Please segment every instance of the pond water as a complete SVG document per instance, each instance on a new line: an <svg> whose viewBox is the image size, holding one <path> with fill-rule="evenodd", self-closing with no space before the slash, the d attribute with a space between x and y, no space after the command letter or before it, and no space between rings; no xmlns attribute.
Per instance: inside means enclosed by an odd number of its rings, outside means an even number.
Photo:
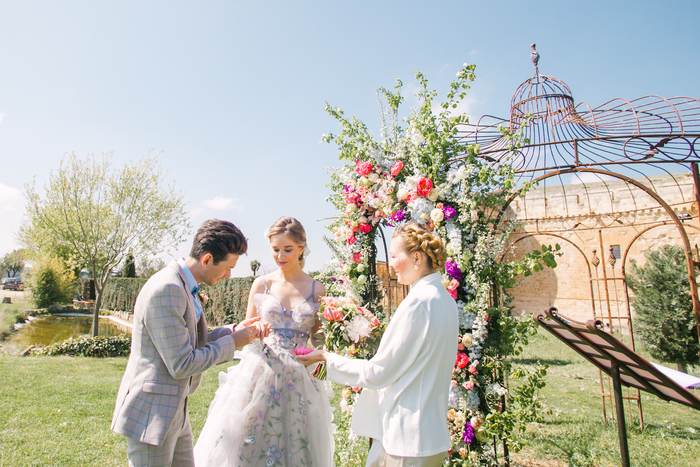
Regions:
<svg viewBox="0 0 700 467"><path fill-rule="evenodd" d="M86 334L91 334L92 324L92 316L64 316L49 315L38 317L11 334L7 341L19 348L25 348L30 345L41 346ZM114 336L129 333L115 326L109 319L100 318L97 333L101 336Z"/></svg>

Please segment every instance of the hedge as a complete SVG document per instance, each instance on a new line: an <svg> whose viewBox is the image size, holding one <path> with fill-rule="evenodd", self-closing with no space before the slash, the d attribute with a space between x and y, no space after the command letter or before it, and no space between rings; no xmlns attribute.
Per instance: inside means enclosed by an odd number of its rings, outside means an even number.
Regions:
<svg viewBox="0 0 700 467"><path fill-rule="evenodd" d="M219 326L242 321L245 317L249 292L255 277L240 278L221 279L214 288L202 283L201 293L209 298L201 300L207 321L210 326ZM136 299L141 289L147 280L139 278L109 278L105 287L101 308L105 310L113 310L133 312Z"/></svg>
<svg viewBox="0 0 700 467"><path fill-rule="evenodd" d="M104 336L83 336L75 338L70 338L61 342L32 349L30 354L40 356L50 356L65 355L103 358L128 356L130 352L131 336L121 335L108 337Z"/></svg>

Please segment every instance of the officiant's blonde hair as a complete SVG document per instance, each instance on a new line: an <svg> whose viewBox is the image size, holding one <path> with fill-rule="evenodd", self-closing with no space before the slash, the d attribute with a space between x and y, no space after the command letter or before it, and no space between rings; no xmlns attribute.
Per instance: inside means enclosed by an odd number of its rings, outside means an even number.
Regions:
<svg viewBox="0 0 700 467"><path fill-rule="evenodd" d="M448 257L443 239L439 236L430 232L420 225L413 223L408 223L402 225L394 230L393 237L399 237L402 239L405 251L409 254L419 251L425 254L429 267L434 270L441 270L445 265Z"/></svg>
<svg viewBox="0 0 700 467"><path fill-rule="evenodd" d="M306 237L305 230L301 223L296 219L288 216L283 216L270 226L265 233L265 236L270 240L272 236L281 234L286 235L299 246L304 248L304 252L306 252L308 248L306 242ZM302 268L304 267L305 261L303 252L299 257L299 263Z"/></svg>

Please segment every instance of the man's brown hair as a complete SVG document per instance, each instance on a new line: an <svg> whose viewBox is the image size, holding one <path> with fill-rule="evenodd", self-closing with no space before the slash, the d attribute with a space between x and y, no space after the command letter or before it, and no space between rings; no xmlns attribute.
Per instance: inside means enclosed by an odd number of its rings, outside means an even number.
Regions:
<svg viewBox="0 0 700 467"><path fill-rule="evenodd" d="M236 226L230 222L216 219L212 219L204 222L195 235L191 251L190 256L198 260L205 254L209 253L212 255L215 265L224 260L231 254L241 255L247 253L247 240Z"/></svg>

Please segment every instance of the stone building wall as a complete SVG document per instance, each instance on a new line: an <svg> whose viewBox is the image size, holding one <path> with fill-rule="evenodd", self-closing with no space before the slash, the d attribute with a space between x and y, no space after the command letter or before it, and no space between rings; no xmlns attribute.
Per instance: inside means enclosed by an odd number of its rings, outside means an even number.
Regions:
<svg viewBox="0 0 700 467"><path fill-rule="evenodd" d="M563 255L557 259L558 266L521 279L512 290L514 311L518 313L539 311L551 306L557 307L562 315L583 321L596 317L627 316L627 291L623 279L623 266L629 270L631 261L644 264L644 252L669 244L682 246L681 237L675 224L671 223L667 214L655 200L638 188L619 180L591 181L584 183L537 187L511 205L510 218L518 220L521 225L510 237L512 247L505 258L522 258L525 252L532 251L543 245L561 244ZM683 223L693 249L700 240L700 232L691 173L658 176L638 180L646 185L651 185L678 214L688 218ZM625 320L611 319L613 327L627 328ZM608 262L611 245L616 260L613 266ZM596 268L593 250L600 262Z"/></svg>

